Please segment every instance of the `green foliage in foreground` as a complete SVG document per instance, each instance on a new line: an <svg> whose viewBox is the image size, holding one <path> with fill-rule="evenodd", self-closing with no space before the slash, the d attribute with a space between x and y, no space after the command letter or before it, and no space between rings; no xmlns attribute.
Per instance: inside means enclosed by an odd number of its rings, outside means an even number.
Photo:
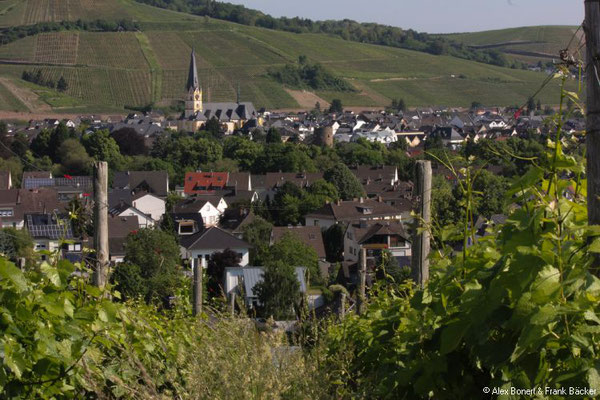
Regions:
<svg viewBox="0 0 600 400"><path fill-rule="evenodd" d="M521 206L510 215L504 226L457 254L449 248L440 250L432 260L431 279L424 289L407 284L394 288L377 288L365 316L350 316L343 325L330 328L327 347L332 369L338 370L339 396L357 398L433 398L438 399L481 398L483 387L521 388L548 387L553 389L575 387L600 390L600 365L597 360L600 349L600 280L590 266L594 255L600 252L600 227L587 225L586 181L580 177L585 168L573 157L565 155L562 149L574 143L560 137L562 118L556 118L558 133L554 141L549 141L549 151L538 158L536 165L516 181L507 194L507 199ZM473 201L467 197L463 203L467 215L473 211ZM465 236L473 238L474 234L466 224ZM573 196L564 196L571 188Z"/></svg>
<svg viewBox="0 0 600 400"><path fill-rule="evenodd" d="M291 352L280 336L259 334L252 323L239 319L216 318L210 321L205 317L197 320L190 317L188 295L180 292L176 308L165 314L152 307L134 303L115 303L108 298L107 293L87 284L85 279L72 275L76 267L65 260L56 265L42 264L38 269L24 273L4 258L0 258L0 399L80 399L84 398L121 399L170 399L179 398L210 399L321 398L323 386L314 384L319 378L312 363L306 361L301 352ZM112 298L118 298L118 292L111 292Z"/></svg>

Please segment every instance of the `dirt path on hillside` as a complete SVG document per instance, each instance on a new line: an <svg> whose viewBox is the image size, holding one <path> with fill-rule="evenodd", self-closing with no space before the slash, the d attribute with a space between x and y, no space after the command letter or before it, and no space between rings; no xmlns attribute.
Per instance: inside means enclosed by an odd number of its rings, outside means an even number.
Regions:
<svg viewBox="0 0 600 400"><path fill-rule="evenodd" d="M285 88L286 92L292 96L302 108L310 110L314 108L316 103L319 102L322 110L329 107L330 103L316 95L315 93L302 90L294 90Z"/></svg>
<svg viewBox="0 0 600 400"><path fill-rule="evenodd" d="M383 106L390 104L390 99L374 90L367 85L363 82L357 81L352 81L352 83L360 92L360 94L365 96L369 98L375 102L373 103Z"/></svg>
<svg viewBox="0 0 600 400"><path fill-rule="evenodd" d="M74 119L80 116L85 115L90 115L89 113L81 114L63 113L51 112L53 111L45 112L37 112L35 113L21 112L1 111L0 109L0 120L23 121L35 120L52 119ZM93 115L102 118L100 119L105 119L109 116L121 115L123 118L126 115L117 113L111 114L95 114Z"/></svg>
<svg viewBox="0 0 600 400"><path fill-rule="evenodd" d="M31 111L38 111L43 113L51 111L51 107L47 104L40 101L38 95L31 90L27 88L18 86L8 78L0 78L0 82L18 99Z"/></svg>

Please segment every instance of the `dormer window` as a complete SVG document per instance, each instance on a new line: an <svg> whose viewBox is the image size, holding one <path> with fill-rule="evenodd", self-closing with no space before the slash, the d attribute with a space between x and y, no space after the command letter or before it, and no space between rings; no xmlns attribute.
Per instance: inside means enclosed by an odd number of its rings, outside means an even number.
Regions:
<svg viewBox="0 0 600 400"><path fill-rule="evenodd" d="M194 221L180 221L179 224L179 234L182 235L186 235L193 234L195 231L195 225Z"/></svg>
<svg viewBox="0 0 600 400"><path fill-rule="evenodd" d="M367 215L372 214L373 210L372 208L368 207L359 207L359 210L363 215Z"/></svg>

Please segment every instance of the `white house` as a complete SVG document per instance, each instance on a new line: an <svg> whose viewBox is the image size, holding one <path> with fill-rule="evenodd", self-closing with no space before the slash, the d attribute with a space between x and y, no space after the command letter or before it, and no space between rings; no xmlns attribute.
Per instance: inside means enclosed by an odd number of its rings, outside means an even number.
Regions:
<svg viewBox="0 0 600 400"><path fill-rule="evenodd" d="M181 215L199 214L201 217L205 227L210 227L218 225L220 218L228 207L227 203L222 196L197 195L182 201L175 206L174 213Z"/></svg>
<svg viewBox="0 0 600 400"><path fill-rule="evenodd" d="M148 215L156 222L160 221L166 210L166 201L152 194L148 193L140 193L140 196L134 196L132 202L132 206L146 215Z"/></svg>
<svg viewBox="0 0 600 400"><path fill-rule="evenodd" d="M215 253L222 252L227 249L231 250L237 253L240 259L240 266L246 266L249 262L249 251L251 246L246 242L223 230L217 227L211 227L192 235L181 237L181 245L185 250L186 257L191 260L194 267L200 265L206 269L211 255Z"/></svg>

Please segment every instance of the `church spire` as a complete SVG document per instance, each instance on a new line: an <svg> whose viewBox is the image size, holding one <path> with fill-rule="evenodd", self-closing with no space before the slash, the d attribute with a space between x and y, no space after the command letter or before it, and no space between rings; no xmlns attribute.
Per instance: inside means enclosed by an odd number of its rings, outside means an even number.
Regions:
<svg viewBox="0 0 600 400"><path fill-rule="evenodd" d="M195 49L193 48L191 53L191 57L188 78L187 85L186 87L189 92L190 89L195 90L199 89L199 84L195 55Z"/></svg>

